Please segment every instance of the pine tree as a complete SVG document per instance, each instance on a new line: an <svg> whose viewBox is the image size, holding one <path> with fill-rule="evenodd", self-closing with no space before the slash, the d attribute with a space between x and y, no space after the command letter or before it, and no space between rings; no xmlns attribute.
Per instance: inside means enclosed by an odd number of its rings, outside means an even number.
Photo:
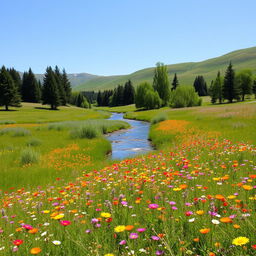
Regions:
<svg viewBox="0 0 256 256"><path fill-rule="evenodd" d="M207 85L205 81L203 76L197 76L195 79L193 86L194 86L195 90L198 94L200 96L207 96L208 94L207 89Z"/></svg>
<svg viewBox="0 0 256 256"><path fill-rule="evenodd" d="M20 101L21 101L20 96L18 92L18 89L15 84L11 76L4 66L3 66L0 71L0 106L5 106L6 111L8 111L10 106L20 107L21 106Z"/></svg>
<svg viewBox="0 0 256 256"><path fill-rule="evenodd" d="M212 79L211 84L209 88L209 94L211 98L211 102L212 104L216 103L217 99L217 92L215 84L213 80Z"/></svg>
<svg viewBox="0 0 256 256"><path fill-rule="evenodd" d="M42 98L43 104L48 104L52 107L50 108L56 110L59 105L60 105L60 101L58 87L57 83L55 79L55 75L54 72L51 67L47 67L46 72L44 76L44 81L42 91Z"/></svg>
<svg viewBox="0 0 256 256"><path fill-rule="evenodd" d="M228 100L231 104L232 103L234 99L238 99L239 97L239 92L237 86L235 82L235 72L233 68L231 61L229 65L227 68L224 79L223 90L223 98Z"/></svg>
<svg viewBox="0 0 256 256"><path fill-rule="evenodd" d="M252 91L255 96L255 100L256 98L256 77L255 80L254 79L253 84Z"/></svg>
<svg viewBox="0 0 256 256"><path fill-rule="evenodd" d="M132 104L134 103L135 91L131 81L129 79L129 81L125 83L123 95L123 105L127 105Z"/></svg>
<svg viewBox="0 0 256 256"><path fill-rule="evenodd" d="M63 69L62 76L62 84L64 89L66 102L69 102L70 100L71 95L72 91L71 85L67 75L65 69Z"/></svg>
<svg viewBox="0 0 256 256"><path fill-rule="evenodd" d="M153 86L154 90L158 92L159 95L162 100L163 105L167 105L168 102L170 98L170 86L168 76L167 66L162 63L157 63L156 65L155 72L153 80Z"/></svg>
<svg viewBox="0 0 256 256"><path fill-rule="evenodd" d="M175 72L174 78L172 84L172 88L171 89L172 91L176 89L179 84L179 82L176 74Z"/></svg>
<svg viewBox="0 0 256 256"><path fill-rule="evenodd" d="M252 87L253 83L252 78L252 74L251 70L241 70L236 77L236 81L237 83L238 89L242 98L242 101L244 101L246 93L247 94L251 94L252 92Z"/></svg>
<svg viewBox="0 0 256 256"><path fill-rule="evenodd" d="M28 72L24 72L23 75L21 90L22 100L26 102L39 102L40 100L40 90L38 82L34 74L30 68Z"/></svg>
<svg viewBox="0 0 256 256"><path fill-rule="evenodd" d="M102 106L102 95L100 89L97 95L97 104L98 106Z"/></svg>
<svg viewBox="0 0 256 256"><path fill-rule="evenodd" d="M64 89L63 80L62 74L61 74L59 69L57 65L56 64L54 73L55 75L55 79L57 84L59 95L60 101L60 105L64 105L65 106L67 102L66 99L66 94Z"/></svg>
<svg viewBox="0 0 256 256"><path fill-rule="evenodd" d="M20 75L20 73L13 68L9 68L11 69L7 69L7 70L11 76L14 82L16 87L17 87L19 94L21 94L21 87L22 83Z"/></svg>
<svg viewBox="0 0 256 256"><path fill-rule="evenodd" d="M118 95L116 95L117 99L116 103L117 105L115 106L122 106L124 101L124 87L122 85L118 85L116 94Z"/></svg>

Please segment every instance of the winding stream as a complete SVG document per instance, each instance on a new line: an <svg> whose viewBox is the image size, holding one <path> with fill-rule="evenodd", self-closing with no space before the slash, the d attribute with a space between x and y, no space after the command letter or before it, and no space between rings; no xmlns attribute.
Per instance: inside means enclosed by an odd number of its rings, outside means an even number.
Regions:
<svg viewBox="0 0 256 256"><path fill-rule="evenodd" d="M112 146L112 152L111 159L122 159L145 153L154 149L148 139L148 135L150 126L150 123L141 121L134 120L124 119L122 113L113 113L109 120L123 120L131 125L130 129L114 132L106 136L109 141L111 142Z"/></svg>

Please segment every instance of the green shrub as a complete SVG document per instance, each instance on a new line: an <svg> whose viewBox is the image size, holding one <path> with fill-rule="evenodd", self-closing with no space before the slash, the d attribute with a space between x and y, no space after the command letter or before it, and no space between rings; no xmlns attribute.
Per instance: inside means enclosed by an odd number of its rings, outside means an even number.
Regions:
<svg viewBox="0 0 256 256"><path fill-rule="evenodd" d="M153 109L160 108L161 104L161 100L159 96L158 92L149 90L146 93L145 98L145 102L144 107L147 109Z"/></svg>
<svg viewBox="0 0 256 256"><path fill-rule="evenodd" d="M174 108L180 108L187 107L198 106L202 104L202 100L195 91L194 87L190 86L178 86L176 90L172 91L171 96L170 102L170 106Z"/></svg>
<svg viewBox="0 0 256 256"><path fill-rule="evenodd" d="M159 113L159 114L152 118L151 123L152 124L156 124L160 122L164 121L168 119L168 117L166 113Z"/></svg>
<svg viewBox="0 0 256 256"><path fill-rule="evenodd" d="M70 132L70 134L71 138L75 139L77 138L82 139L84 138L91 139L95 138L99 136L99 130L92 126L87 125L89 126L83 126L75 129Z"/></svg>
<svg viewBox="0 0 256 256"><path fill-rule="evenodd" d="M30 148L26 148L28 149L23 150L21 153L20 161L21 165L26 165L36 163L39 161L39 154L37 152Z"/></svg>
<svg viewBox="0 0 256 256"><path fill-rule="evenodd" d="M26 145L29 146L38 146L42 144L42 141L36 138L31 138L31 139L27 141Z"/></svg>

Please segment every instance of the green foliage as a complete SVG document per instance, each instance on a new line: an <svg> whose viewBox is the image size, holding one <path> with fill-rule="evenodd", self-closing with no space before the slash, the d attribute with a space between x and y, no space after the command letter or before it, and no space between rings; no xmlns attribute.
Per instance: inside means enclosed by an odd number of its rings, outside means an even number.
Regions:
<svg viewBox="0 0 256 256"><path fill-rule="evenodd" d="M164 106L167 105L168 102L170 97L170 85L168 75L167 66L162 63L157 63L156 66L154 74L153 83L153 87L155 91L157 91L161 99Z"/></svg>
<svg viewBox="0 0 256 256"><path fill-rule="evenodd" d="M47 67L46 72L44 78L44 80L42 92L42 98L43 104L48 104L52 107L50 108L56 110L59 105L61 104L60 99L58 87L58 85L56 81L55 75L51 67Z"/></svg>
<svg viewBox="0 0 256 256"><path fill-rule="evenodd" d="M39 153L30 148L26 148L28 149L24 149L21 153L20 158L20 163L23 167L23 165L27 165L34 164L39 162L40 157Z"/></svg>
<svg viewBox="0 0 256 256"><path fill-rule="evenodd" d="M160 108L161 106L161 102L162 102L159 96L157 91L148 90L146 93L145 98L145 103L144 107L147 109L153 109Z"/></svg>
<svg viewBox="0 0 256 256"><path fill-rule="evenodd" d="M83 92L73 92L72 94L71 92L70 102L69 100L70 104L74 105L78 107L85 108L91 108L91 106L87 99L82 93Z"/></svg>
<svg viewBox="0 0 256 256"><path fill-rule="evenodd" d="M61 105L65 106L67 102L66 95L64 88L62 76L62 74L61 74L59 69L58 66L55 66L54 74L56 83L57 84L58 92L60 102L60 106Z"/></svg>
<svg viewBox="0 0 256 256"><path fill-rule="evenodd" d="M255 100L256 98L256 77L253 82L252 91L255 96Z"/></svg>
<svg viewBox="0 0 256 256"><path fill-rule="evenodd" d="M135 96L135 91L131 81L129 79L128 82L125 83L123 95L123 105L128 105L133 104L135 99L134 100Z"/></svg>
<svg viewBox="0 0 256 256"><path fill-rule="evenodd" d="M164 112L160 113L159 113L151 119L151 124L153 125L166 120L168 119L168 115Z"/></svg>
<svg viewBox="0 0 256 256"><path fill-rule="evenodd" d="M40 102L41 96L41 89L37 80L34 74L30 68L28 72L24 72L23 75L21 89L22 100L26 102Z"/></svg>
<svg viewBox="0 0 256 256"><path fill-rule="evenodd" d="M172 88L171 89L172 91L176 89L179 84L178 77L177 79L177 74L175 73L172 84Z"/></svg>
<svg viewBox="0 0 256 256"><path fill-rule="evenodd" d="M20 101L21 101L20 96L18 92L18 88L16 87L14 82L11 76L4 66L3 66L0 71L0 106L5 106L5 109L8 110L8 107L11 106L19 107L21 106Z"/></svg>
<svg viewBox="0 0 256 256"><path fill-rule="evenodd" d="M18 71L13 68L9 68L11 69L7 69L7 70L11 76L14 82L19 94L21 94L21 85L22 83L20 75Z"/></svg>
<svg viewBox="0 0 256 256"><path fill-rule="evenodd" d="M252 78L252 71L247 69L248 70L243 70L238 73L235 79L236 79L237 86L242 99L243 102L246 94L251 94L252 92L252 87L253 83Z"/></svg>
<svg viewBox="0 0 256 256"><path fill-rule="evenodd" d="M217 76L214 82L211 84L209 92L211 97L211 101L212 103L216 103L217 100L219 100L219 103L222 103L223 99L223 79L220 75L220 72L218 72Z"/></svg>
<svg viewBox="0 0 256 256"><path fill-rule="evenodd" d="M65 93L65 97L67 103L68 101L69 103L71 95L72 91L71 85L65 70L64 68L61 76L62 85Z"/></svg>
<svg viewBox="0 0 256 256"><path fill-rule="evenodd" d="M28 146L32 146L33 147L38 146L42 144L42 141L40 139L36 138L32 138L28 140L26 144Z"/></svg>
<svg viewBox="0 0 256 256"><path fill-rule="evenodd" d="M202 101L198 95L195 91L195 89L191 86L181 86L171 93L170 106L174 108L179 108L196 106L200 106L202 103Z"/></svg>
<svg viewBox="0 0 256 256"><path fill-rule="evenodd" d="M200 96L207 96L208 94L207 85L205 81L203 76L197 76L195 79L193 86L194 86L195 90L198 94Z"/></svg>
<svg viewBox="0 0 256 256"><path fill-rule="evenodd" d="M236 82L235 84L235 72L231 63L231 61L229 65L227 68L224 79L223 90L223 98L228 100L231 104L235 98L237 101L239 98L239 92L238 87Z"/></svg>
<svg viewBox="0 0 256 256"><path fill-rule="evenodd" d="M141 108L145 107L145 98L147 91L153 91L153 89L151 85L149 83L145 82L137 86L136 91L135 98L135 102L136 108Z"/></svg>

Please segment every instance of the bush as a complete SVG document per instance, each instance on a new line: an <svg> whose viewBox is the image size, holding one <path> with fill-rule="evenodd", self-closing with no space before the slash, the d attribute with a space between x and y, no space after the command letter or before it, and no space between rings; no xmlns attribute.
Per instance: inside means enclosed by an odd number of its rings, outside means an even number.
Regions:
<svg viewBox="0 0 256 256"><path fill-rule="evenodd" d="M160 108L161 104L161 100L158 93L159 92L148 90L146 93L144 101L145 101L144 103L144 107L147 109L153 109Z"/></svg>
<svg viewBox="0 0 256 256"><path fill-rule="evenodd" d="M20 161L21 165L26 165L36 163L39 161L39 154L32 149L28 148L29 149L26 149L21 152L21 156Z"/></svg>
<svg viewBox="0 0 256 256"><path fill-rule="evenodd" d="M26 145L29 146L38 146L42 144L42 141L36 138L31 138L31 139L27 141Z"/></svg>
<svg viewBox="0 0 256 256"><path fill-rule="evenodd" d="M156 124L160 122L164 121L168 119L168 117L166 113L161 113L152 118L151 123L152 124Z"/></svg>
<svg viewBox="0 0 256 256"><path fill-rule="evenodd" d="M202 104L202 100L195 91L195 89L191 86L178 86L176 90L172 91L171 95L170 106L174 108L181 108L186 107L199 106Z"/></svg>
<svg viewBox="0 0 256 256"><path fill-rule="evenodd" d="M71 138L76 139L76 138L83 139L83 138L92 139L98 137L99 133L99 132L95 127L91 126L83 126L78 128L77 128L71 131L70 134Z"/></svg>
<svg viewBox="0 0 256 256"><path fill-rule="evenodd" d="M136 108L140 108L145 107L145 97L147 92L149 91L153 91L153 88L149 83L145 82L140 84L139 84L137 88L136 87L135 102Z"/></svg>

